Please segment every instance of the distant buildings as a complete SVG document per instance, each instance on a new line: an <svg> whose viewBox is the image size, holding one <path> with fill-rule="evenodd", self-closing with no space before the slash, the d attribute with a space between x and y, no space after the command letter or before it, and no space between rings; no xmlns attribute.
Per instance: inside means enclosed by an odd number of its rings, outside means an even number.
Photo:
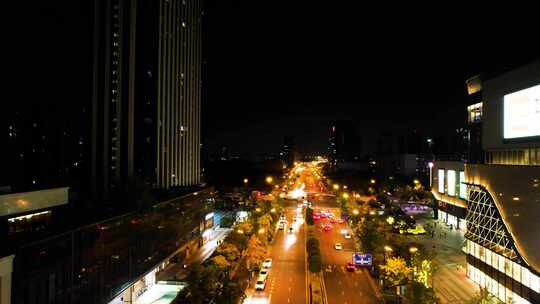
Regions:
<svg viewBox="0 0 540 304"><path fill-rule="evenodd" d="M540 239L538 235L540 212L540 60L496 77L471 80L467 82L470 95L481 91L481 103L477 102L468 107L468 123L472 134L466 162L436 161L432 169L432 192L436 199L439 219L463 231L465 239L464 249L467 261L467 276L505 303L540 303ZM481 148L477 145L481 138Z"/></svg>
<svg viewBox="0 0 540 304"><path fill-rule="evenodd" d="M290 167L289 168L293 166L296 156L297 150L296 152L295 145L295 137L293 136L285 136L284 139L282 148L280 154L281 159L282 159L286 166Z"/></svg>
<svg viewBox="0 0 540 304"><path fill-rule="evenodd" d="M331 123L330 128L329 140L328 155L331 164L335 165L339 162L358 160L362 157L361 143L361 139L358 133L356 126L353 121L347 120L343 120L341 121L336 121Z"/></svg>

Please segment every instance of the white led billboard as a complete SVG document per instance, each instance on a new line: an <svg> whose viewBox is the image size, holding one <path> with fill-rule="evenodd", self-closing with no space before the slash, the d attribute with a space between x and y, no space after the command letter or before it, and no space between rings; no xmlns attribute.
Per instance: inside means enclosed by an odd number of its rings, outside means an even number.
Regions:
<svg viewBox="0 0 540 304"><path fill-rule="evenodd" d="M438 192L440 193L444 193L444 171L443 169L439 169L438 172Z"/></svg>
<svg viewBox="0 0 540 304"><path fill-rule="evenodd" d="M540 84L526 89L515 92L504 96L504 139L522 138L525 137L540 136Z"/></svg>
<svg viewBox="0 0 540 304"><path fill-rule="evenodd" d="M452 170L448 170L447 173L447 191L448 195L453 196L457 195L456 194L456 171Z"/></svg>

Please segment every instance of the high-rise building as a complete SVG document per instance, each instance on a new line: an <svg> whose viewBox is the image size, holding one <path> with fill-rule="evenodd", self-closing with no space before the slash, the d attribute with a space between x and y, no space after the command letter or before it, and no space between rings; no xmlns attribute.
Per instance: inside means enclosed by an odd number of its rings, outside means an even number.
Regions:
<svg viewBox="0 0 540 304"><path fill-rule="evenodd" d="M201 142L201 101L202 57L201 53L202 39L202 0L162 0L160 1L140 1L140 9L146 12L140 15L137 28L137 44L139 53L137 86L140 91L137 97L137 105L142 112L137 110L135 131L138 135L135 148L136 158L136 171L144 180L151 181L156 188L165 188L198 185L201 181L200 148Z"/></svg>
<svg viewBox="0 0 540 304"><path fill-rule="evenodd" d="M201 49L201 1L192 0L132 1L113 0L104 2L95 0L94 11L94 79L92 107L92 191L106 199L117 193L124 193L138 180L157 188L167 189L173 187L191 186L200 184Z"/></svg>
<svg viewBox="0 0 540 304"><path fill-rule="evenodd" d="M357 132L354 122L349 120L345 120L343 121L336 121L332 123L330 127L329 146L328 150L330 162L334 164L341 161L351 161L358 160L362 157L361 144L361 139Z"/></svg>
<svg viewBox="0 0 540 304"><path fill-rule="evenodd" d="M281 158L288 167L292 167L294 163L296 150L295 149L295 137L293 136L285 136L284 139L283 143L282 150L280 153Z"/></svg>
<svg viewBox="0 0 540 304"><path fill-rule="evenodd" d="M129 1L113 0L111 1L94 1L93 42L92 130L91 135L91 190L96 199L108 199L111 194L126 192L128 186L133 177L134 135L135 81L135 54L137 1Z"/></svg>

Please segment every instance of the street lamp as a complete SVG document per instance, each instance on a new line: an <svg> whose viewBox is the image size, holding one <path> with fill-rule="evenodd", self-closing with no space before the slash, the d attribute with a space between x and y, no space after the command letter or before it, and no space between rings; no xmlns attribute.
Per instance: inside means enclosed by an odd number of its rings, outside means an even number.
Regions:
<svg viewBox="0 0 540 304"><path fill-rule="evenodd" d="M392 252L393 250L390 246L386 245L385 244L384 249L386 252Z"/></svg>
<svg viewBox="0 0 540 304"><path fill-rule="evenodd" d="M359 213L358 209L354 209L353 212L354 215L358 215Z"/></svg>
<svg viewBox="0 0 540 304"><path fill-rule="evenodd" d="M270 184L273 182L273 178L271 176L267 176L269 177L266 177L266 181L269 185Z"/></svg>
<svg viewBox="0 0 540 304"><path fill-rule="evenodd" d="M375 184L376 182L376 180L375 179L371 179L370 182L371 184Z"/></svg>
<svg viewBox="0 0 540 304"><path fill-rule="evenodd" d="M414 254L415 253L419 250L418 249L417 247L410 247L409 249L410 253Z"/></svg>
<svg viewBox="0 0 540 304"><path fill-rule="evenodd" d="M345 199L348 199L349 197L350 196L346 193L343 193L342 197Z"/></svg>
<svg viewBox="0 0 540 304"><path fill-rule="evenodd" d="M244 184L246 184L250 181L246 178L243 179Z"/></svg>
<svg viewBox="0 0 540 304"><path fill-rule="evenodd" d="M275 207L274 209L273 207L270 211L270 212L275 213L276 211Z"/></svg>
<svg viewBox="0 0 540 304"><path fill-rule="evenodd" d="M339 190L339 185L338 184L334 184L333 186L334 190Z"/></svg>

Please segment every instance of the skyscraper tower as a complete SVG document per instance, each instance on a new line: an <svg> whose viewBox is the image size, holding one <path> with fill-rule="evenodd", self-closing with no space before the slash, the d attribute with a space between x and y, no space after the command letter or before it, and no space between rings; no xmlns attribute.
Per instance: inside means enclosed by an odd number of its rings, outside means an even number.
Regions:
<svg viewBox="0 0 540 304"><path fill-rule="evenodd" d="M107 200L112 194L129 192L135 180L139 179L155 188L167 188L179 186L192 186L200 183L200 127L201 105L201 25L202 5L200 0L131 1L114 0L94 2L92 133L91 170L92 192Z"/></svg>
<svg viewBox="0 0 540 304"><path fill-rule="evenodd" d="M165 188L197 185L201 182L200 173L201 101L202 57L201 53L202 35L201 21L202 13L202 0L161 0L159 1L140 1L140 8L146 12L138 20L138 42L139 58L137 86L141 91L137 98L137 106L143 111L137 111L136 132L137 136L136 147L136 171L144 180L151 181L155 188Z"/></svg>

